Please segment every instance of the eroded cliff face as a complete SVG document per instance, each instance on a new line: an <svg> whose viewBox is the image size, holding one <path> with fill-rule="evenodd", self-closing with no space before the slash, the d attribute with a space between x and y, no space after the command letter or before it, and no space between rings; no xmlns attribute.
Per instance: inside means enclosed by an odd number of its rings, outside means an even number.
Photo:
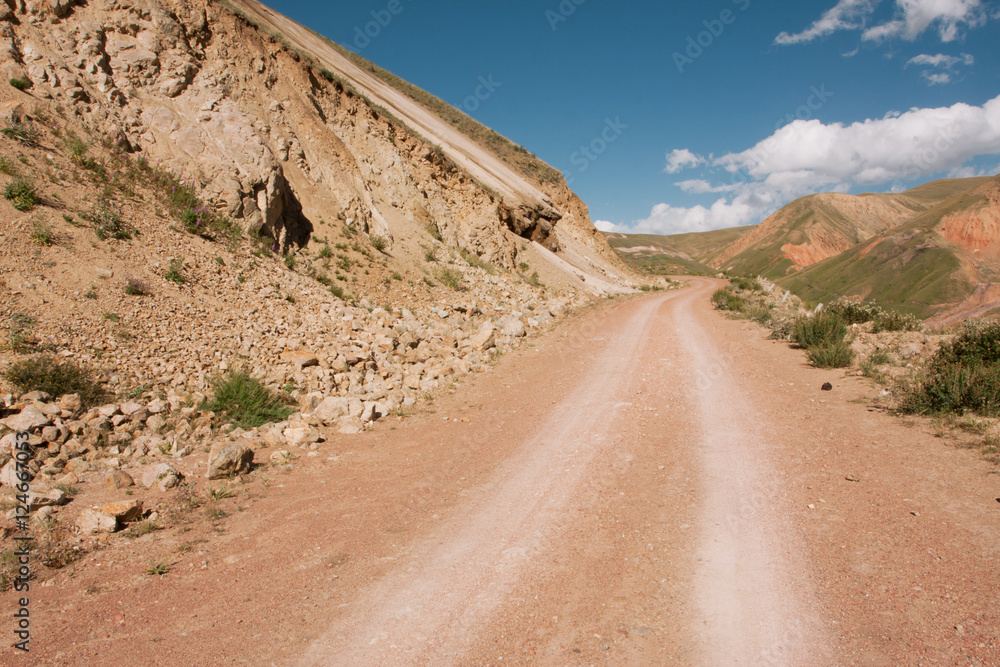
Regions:
<svg viewBox="0 0 1000 667"><path fill-rule="evenodd" d="M457 160L380 111L316 63L308 61L283 38L272 37L225 6L200 0L159 0L74 2L65 0L8 1L0 15L0 72L4 78L30 79L29 95L75 116L97 138L108 138L125 151L141 154L152 163L161 163L202 187L201 196L248 229L272 237L284 251L308 243L321 224L346 225L383 238L389 246L417 256L427 233L505 268L514 268L519 238L535 241L554 251L560 249L560 230L586 253L589 264L622 276L627 272L595 231L582 204L563 183L532 183L514 190L486 188Z"/></svg>

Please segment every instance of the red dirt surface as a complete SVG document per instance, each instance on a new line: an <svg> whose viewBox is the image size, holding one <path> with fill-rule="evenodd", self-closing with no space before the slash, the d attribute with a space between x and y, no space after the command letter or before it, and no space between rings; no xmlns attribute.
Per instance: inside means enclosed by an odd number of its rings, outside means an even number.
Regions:
<svg viewBox="0 0 1000 667"><path fill-rule="evenodd" d="M1000 665L1000 475L976 454L936 439L925 420L903 420L866 407L875 391L865 379L807 367L803 355L749 322L724 319L708 302L719 281L695 279L691 289L603 305L573 319L434 403L434 412L386 423L359 437L332 434L318 457L297 459L291 471L274 470L227 506L230 517L175 527L93 553L32 590L33 643L30 658L4 648L2 664L65 665L590 665L595 664ZM145 575L150 558L170 561L165 576ZM13 608L14 593L5 593L4 608Z"/></svg>

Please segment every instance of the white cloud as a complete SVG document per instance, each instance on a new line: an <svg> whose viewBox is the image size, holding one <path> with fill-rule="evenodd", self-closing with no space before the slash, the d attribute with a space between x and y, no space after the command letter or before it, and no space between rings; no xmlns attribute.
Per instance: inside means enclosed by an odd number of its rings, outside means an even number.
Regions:
<svg viewBox="0 0 1000 667"><path fill-rule="evenodd" d="M781 128L748 150L728 154L711 161L711 166L725 168L729 174L728 183L715 183L699 179L682 181L675 184L689 194L731 193L708 206L677 207L665 203L654 206L649 216L630 225L614 225L614 231L667 234L703 231L758 223L780 207L801 196L824 191L848 191L854 186L883 186L897 190L904 187L901 183L942 173L969 174L982 173L965 165L975 156L1000 155L1000 95L979 107L961 103L948 107L891 112L882 118L844 125L839 123L826 125L817 120L796 121Z"/></svg>
<svg viewBox="0 0 1000 667"><path fill-rule="evenodd" d="M594 220L593 223L595 227L599 230L603 232L611 232L616 230L617 225L609 221L599 220Z"/></svg>
<svg viewBox="0 0 1000 667"><path fill-rule="evenodd" d="M986 14L984 10L982 0L897 0L897 18L891 21L865 30L862 35L863 40L876 41L899 37L911 42L929 29L936 25L941 42L950 42L960 37L964 29L977 27L986 22Z"/></svg>
<svg viewBox="0 0 1000 667"><path fill-rule="evenodd" d="M627 231L631 233L671 234L708 231L729 227L740 226L759 221L757 211L744 200L739 198L731 203L719 198L711 207L698 206L690 207L676 207L663 203L654 206L649 216L627 227L618 226L618 231Z"/></svg>
<svg viewBox="0 0 1000 667"><path fill-rule="evenodd" d="M874 9L879 0L840 0L833 8L827 11L816 21L805 30L799 33L793 34L782 32L775 38L774 43L778 45L788 45L809 42L828 35L839 30L855 30L864 28L864 20Z"/></svg>
<svg viewBox="0 0 1000 667"><path fill-rule="evenodd" d="M703 157L694 153L687 149L676 149L667 154L665 172L672 174L679 173L680 171L706 163L706 159Z"/></svg>
<svg viewBox="0 0 1000 667"><path fill-rule="evenodd" d="M911 58L903 68L907 68L912 65L923 68L921 74L931 85L946 84L951 82L954 71L958 65L970 66L975 63L975 58L970 54L964 53L959 57L939 53L935 55L923 54Z"/></svg>
<svg viewBox="0 0 1000 667"><path fill-rule="evenodd" d="M790 175L803 175L816 182L850 182L863 185L883 183L893 180L908 180L956 168L976 155L1000 154L1000 96L979 107L961 103L942 108L914 109L901 114L890 114L883 118L845 125L837 124L825 125L817 120L792 122L749 150L723 156L715 162L732 172L745 170L756 179L786 178Z"/></svg>
<svg viewBox="0 0 1000 667"><path fill-rule="evenodd" d="M937 72L939 73L925 71L920 74L929 82L929 85L936 85L951 83L951 74L946 72Z"/></svg>
<svg viewBox="0 0 1000 667"><path fill-rule="evenodd" d="M910 59L904 67L908 67L912 65L935 68L953 69L956 65L963 64L969 66L973 65L975 61L974 57L970 54L963 53L961 57L952 56L940 53L935 55L923 54L917 56Z"/></svg>
<svg viewBox="0 0 1000 667"><path fill-rule="evenodd" d="M737 185L726 185L716 186L705 180L701 179L693 179L675 183L675 185L688 194L702 194L728 192L737 189Z"/></svg>
<svg viewBox="0 0 1000 667"><path fill-rule="evenodd" d="M961 37L965 29L981 26L987 21L987 13L981 0L896 0L896 16L890 21L866 28L867 21L881 0L840 0L837 4L801 33L791 34L782 31L773 41L778 45L790 45L810 42L841 30L862 30L862 39L868 41L881 41L896 38L912 41L931 28L936 28L941 41L950 42Z"/></svg>

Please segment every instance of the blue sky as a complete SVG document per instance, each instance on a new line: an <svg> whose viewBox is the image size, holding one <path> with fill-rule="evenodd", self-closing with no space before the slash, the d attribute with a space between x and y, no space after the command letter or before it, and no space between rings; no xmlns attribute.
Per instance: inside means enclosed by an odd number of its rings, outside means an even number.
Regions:
<svg viewBox="0 0 1000 667"><path fill-rule="evenodd" d="M334 0L273 0L272 7L460 108L562 170L601 228L662 233L697 231L755 223L798 196L821 191L895 191L939 177L1000 173L1000 0L821 0L813 1L717 0L682 2L582 0ZM491 94L473 97L482 80L490 81Z"/></svg>

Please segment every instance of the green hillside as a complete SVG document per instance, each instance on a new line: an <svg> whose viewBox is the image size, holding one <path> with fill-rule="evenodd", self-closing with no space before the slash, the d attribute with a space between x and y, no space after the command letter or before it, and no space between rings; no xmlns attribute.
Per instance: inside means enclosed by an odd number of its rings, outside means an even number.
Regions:
<svg viewBox="0 0 1000 667"><path fill-rule="evenodd" d="M995 187L1000 188L1000 177L979 179L959 179L963 181L975 180L980 187L970 189L960 187L962 183L937 182L928 185L918 196L936 197L950 190L961 192L917 216L912 221L837 256L828 259L777 281L807 301L827 302L843 296L860 296L873 302L924 317L930 316L943 305L960 302L971 294L975 286L967 267L978 266L981 279L989 279L990 270L980 264L972 253L945 240L935 229L947 217L959 213L980 211L990 201L984 191L991 181Z"/></svg>

